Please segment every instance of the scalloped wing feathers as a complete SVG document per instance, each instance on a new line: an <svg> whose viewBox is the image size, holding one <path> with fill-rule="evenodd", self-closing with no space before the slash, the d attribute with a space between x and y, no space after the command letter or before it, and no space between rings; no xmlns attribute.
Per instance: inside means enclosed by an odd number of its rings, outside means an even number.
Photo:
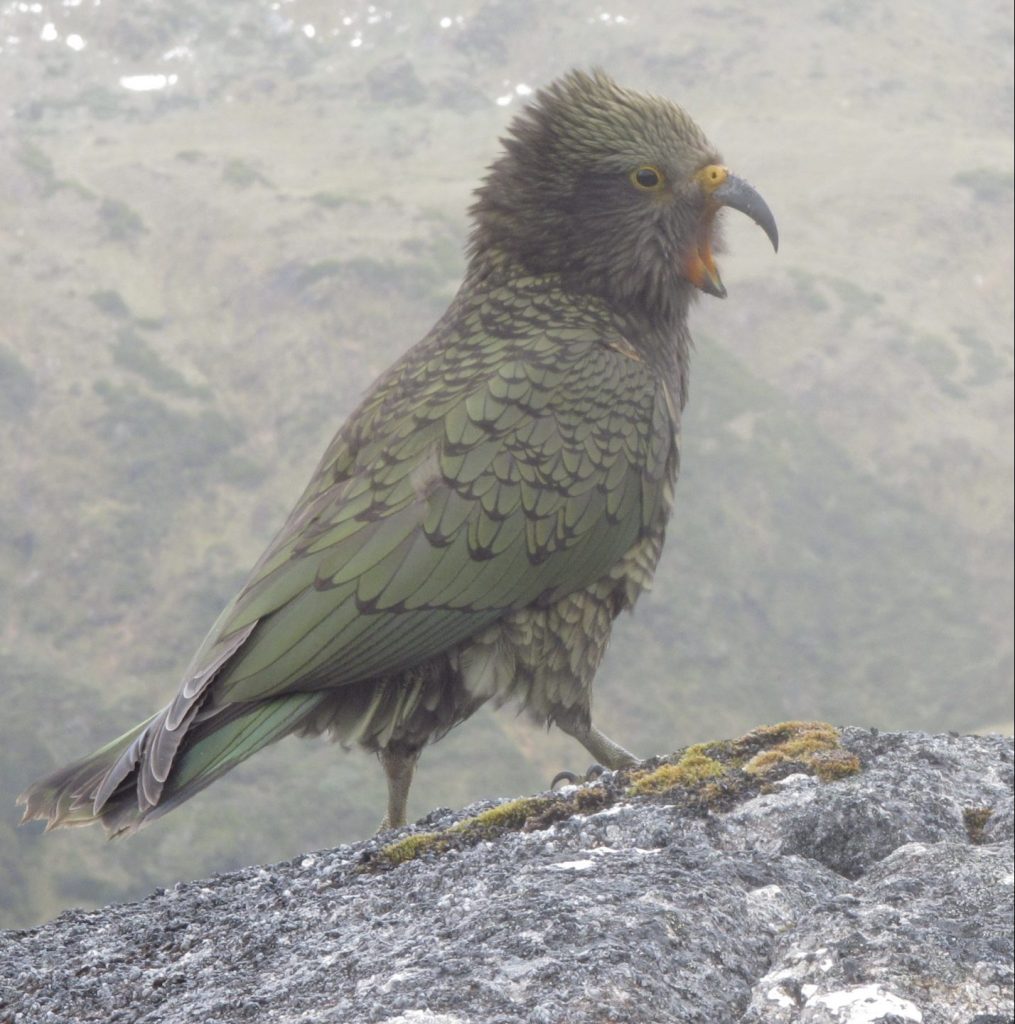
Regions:
<svg viewBox="0 0 1015 1024"><path fill-rule="evenodd" d="M474 696L511 669L502 638L535 628L556 650L596 608L554 616L563 637L553 638L546 623L527 627L523 610L545 608L608 577L624 562L625 607L650 580L661 544L676 472L676 407L666 387L603 313L582 313L537 282L522 282L489 292L471 306L459 300L429 336L384 374L330 446L291 516L198 650L178 694L167 708L124 738L104 773L101 760L59 771L29 791L29 811L54 821L100 817L111 830L129 831L180 802L268 743L292 731L314 731L322 720L347 741L389 739L397 717L423 700L441 704L412 672L442 654L469 673ZM588 645L576 649L589 680L609 634L609 613ZM462 695L460 708L434 712L433 732L440 735L483 701ZM350 703L357 720L336 720L327 695L366 684ZM67 801L67 780L73 776L77 796ZM503 619L504 632L488 631Z"/></svg>

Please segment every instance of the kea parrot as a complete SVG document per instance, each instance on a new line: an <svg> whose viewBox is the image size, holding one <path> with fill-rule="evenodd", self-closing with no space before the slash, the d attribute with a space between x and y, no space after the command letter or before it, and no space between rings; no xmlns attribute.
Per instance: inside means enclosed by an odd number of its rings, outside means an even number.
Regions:
<svg viewBox="0 0 1015 1024"><path fill-rule="evenodd" d="M574 736L601 765L614 769L637 763L633 755L592 725L590 688L616 619L649 586L662 549L678 471L680 419L689 388L689 307L697 293L726 296L716 264L717 215L725 206L746 214L779 247L775 219L759 192L729 170L688 113L668 100L622 88L604 73L574 70L539 92L512 123L500 153L475 194L464 282L438 324L379 378L331 442L291 514L200 645L167 707L92 754L33 783L22 796L26 819L45 819L50 827L101 822L110 834L130 833L180 804L263 747L290 734L330 736L377 753L387 777L386 828L404 825L409 788L420 752L489 701L519 705L534 719Z"/></svg>

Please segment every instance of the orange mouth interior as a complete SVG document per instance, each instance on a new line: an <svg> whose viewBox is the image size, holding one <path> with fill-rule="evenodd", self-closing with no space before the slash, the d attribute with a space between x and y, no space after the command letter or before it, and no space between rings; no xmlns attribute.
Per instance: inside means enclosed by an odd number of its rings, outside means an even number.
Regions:
<svg viewBox="0 0 1015 1024"><path fill-rule="evenodd" d="M715 290L722 290L722 285L711 247L712 224L718 207L710 205L703 216L698 232L697 246L686 255L682 265L683 275L693 284L700 289L708 291Z"/></svg>

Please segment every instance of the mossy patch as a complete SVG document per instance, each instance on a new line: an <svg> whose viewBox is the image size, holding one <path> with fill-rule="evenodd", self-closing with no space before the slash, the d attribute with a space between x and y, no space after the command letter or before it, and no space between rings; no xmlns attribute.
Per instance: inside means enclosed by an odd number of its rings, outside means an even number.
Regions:
<svg viewBox="0 0 1015 1024"><path fill-rule="evenodd" d="M512 800L494 807L476 816L462 820L450 828L449 832L473 836L479 841L492 835L504 832L521 830L530 818L542 814L554 802L552 798L542 797L529 797Z"/></svg>
<svg viewBox="0 0 1015 1024"><path fill-rule="evenodd" d="M555 822L583 813L593 813L609 806L617 799L602 786L578 788L574 793L520 798L500 804L479 814L462 820L439 832L416 833L383 847L364 864L363 871L394 867L427 854L441 854L452 849L464 849L511 832L532 832L548 828Z"/></svg>
<svg viewBox="0 0 1015 1024"><path fill-rule="evenodd" d="M446 834L427 832L414 834L386 846L377 855L377 861L383 862L390 866L395 866L414 859L428 853L439 853L447 849L448 843Z"/></svg>
<svg viewBox="0 0 1015 1024"><path fill-rule="evenodd" d="M844 750L817 752L810 760L810 764L818 778L825 782L836 781L859 773L862 767L860 760L856 755Z"/></svg>
<svg viewBox="0 0 1015 1024"><path fill-rule="evenodd" d="M630 797L662 797L694 814L708 814L727 810L770 788L772 783L794 772L805 772L829 782L857 773L861 766L858 757L842 747L839 731L824 722L792 721L757 729L737 739L699 743L664 759L652 759L650 768L638 767L613 773L608 782L569 788L563 792L509 800L439 831L417 832L380 848L365 860L360 871L387 870L420 857L468 848L511 832L538 832L572 816L596 813Z"/></svg>
<svg viewBox="0 0 1015 1024"><path fill-rule="evenodd" d="M986 825L993 813L992 807L971 807L963 810L963 820L970 843L974 845L982 845L986 840L985 831Z"/></svg>
<svg viewBox="0 0 1015 1024"><path fill-rule="evenodd" d="M711 810L722 810L764 789L769 784L794 772L805 772L828 782L854 775L861 767L858 757L842 747L839 731L825 722L790 721L756 729L735 740L716 741L692 746L653 770L632 775L627 793L632 796L665 796L669 799Z"/></svg>
<svg viewBox="0 0 1015 1024"><path fill-rule="evenodd" d="M860 767L859 760L841 747L840 732L830 724L819 722L789 722L752 731L739 742L752 746L760 743L761 747L742 767L746 773L763 778L780 778L789 773L788 768L813 774L826 781L857 773Z"/></svg>
<svg viewBox="0 0 1015 1024"><path fill-rule="evenodd" d="M727 770L720 762L694 748L689 748L675 764L665 764L654 770L640 774L633 781L628 792L632 795L655 795L669 791L677 787L695 786L721 775Z"/></svg>

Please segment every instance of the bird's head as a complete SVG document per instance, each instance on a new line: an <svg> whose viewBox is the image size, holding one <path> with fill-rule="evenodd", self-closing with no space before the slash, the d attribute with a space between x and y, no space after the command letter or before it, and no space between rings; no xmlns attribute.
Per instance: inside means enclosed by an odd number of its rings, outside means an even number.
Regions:
<svg viewBox="0 0 1015 1024"><path fill-rule="evenodd" d="M573 71L544 90L514 119L502 153L477 193L471 248L473 260L490 251L502 252L535 274L560 274L569 290L603 297L613 304L661 314L685 305L696 288L721 298L726 294L713 257L719 246L716 215L724 206L739 210L758 223L777 249L778 237L774 217L759 193L723 166L719 155L687 113L668 100L623 89L604 73Z"/></svg>

